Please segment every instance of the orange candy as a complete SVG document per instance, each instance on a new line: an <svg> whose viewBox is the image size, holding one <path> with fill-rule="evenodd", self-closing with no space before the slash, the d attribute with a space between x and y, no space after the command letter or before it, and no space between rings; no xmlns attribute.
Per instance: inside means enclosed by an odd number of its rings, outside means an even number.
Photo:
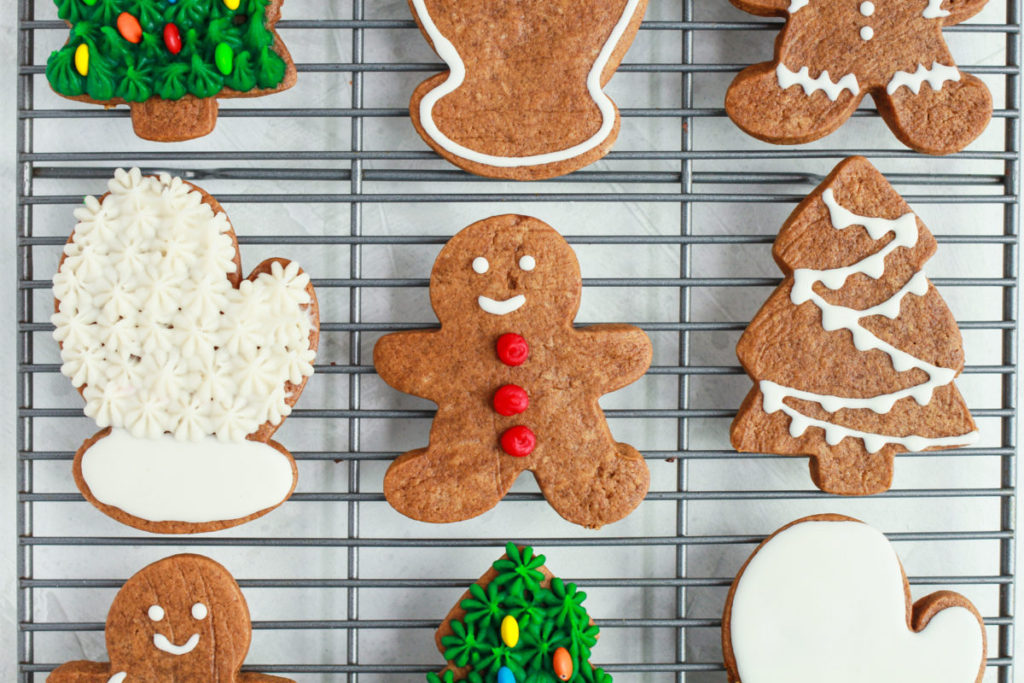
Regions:
<svg viewBox="0 0 1024 683"><path fill-rule="evenodd" d="M117 29L124 39L131 43L137 44L142 40L142 28L137 18L127 12L122 12L117 19Z"/></svg>
<svg viewBox="0 0 1024 683"><path fill-rule="evenodd" d="M554 651L552 664L555 675L562 681L567 681L572 677L573 671L573 664L572 659L567 649L563 647L559 647Z"/></svg>

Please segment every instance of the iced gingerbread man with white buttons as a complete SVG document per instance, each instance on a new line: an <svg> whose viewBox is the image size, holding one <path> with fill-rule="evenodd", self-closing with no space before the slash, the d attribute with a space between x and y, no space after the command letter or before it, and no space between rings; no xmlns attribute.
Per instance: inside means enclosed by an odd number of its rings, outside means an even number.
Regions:
<svg viewBox="0 0 1024 683"><path fill-rule="evenodd" d="M726 112L741 129L758 138L781 145L813 141L835 131L850 117L866 94L871 94L881 115L895 135L910 148L928 154L947 154L962 150L984 130L992 116L992 98L983 81L958 69L942 36L942 27L958 24L979 12L988 0L731 0L737 7L757 15L786 17L788 21L776 41L774 60L746 68L735 78L726 95Z"/></svg>
<svg viewBox="0 0 1024 683"><path fill-rule="evenodd" d="M573 328L582 286L578 262L570 246L554 229L535 218L507 214L475 223L456 234L440 252L430 278L430 302L441 323L440 330L418 330L384 335L375 346L374 363L380 376L395 389L434 401L439 406L430 433L429 446L402 454L388 469L383 490L390 504L405 515L424 522L452 522L472 518L496 506L523 470L532 471L546 499L564 519L594 529L623 518L641 502L649 486L649 471L636 448L614 441L598 402L599 396L630 384L644 374L651 362L652 348L646 333L632 325L610 324Z"/></svg>

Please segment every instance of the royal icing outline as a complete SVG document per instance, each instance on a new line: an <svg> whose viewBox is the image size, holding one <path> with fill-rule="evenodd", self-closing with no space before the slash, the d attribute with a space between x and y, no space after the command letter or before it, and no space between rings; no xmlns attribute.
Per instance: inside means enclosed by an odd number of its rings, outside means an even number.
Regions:
<svg viewBox="0 0 1024 683"><path fill-rule="evenodd" d="M425 0L411 0L414 9L437 54L449 67L449 74L445 81L423 96L419 104L419 114L420 124L431 139L450 154L475 163L502 168L512 168L550 164L576 158L596 148L610 136L615 126L616 116L615 105L602 89L601 76L614 51L632 20L641 0L628 0L622 15L603 46L587 77L587 89L602 115L602 122L598 131L589 139L571 147L553 152L517 157L509 157L490 155L465 147L447 137L434 122L432 114L436 102L460 87L465 79L466 67L458 51L449 39L443 35L434 22L427 9Z"/></svg>
<svg viewBox="0 0 1024 683"><path fill-rule="evenodd" d="M921 406L929 404L935 389L950 384L956 378L957 370L930 364L880 339L860 324L862 318L879 315L894 319L899 316L902 300L908 293L923 297L928 291L929 283L923 270L919 270L888 300L865 309L854 309L829 303L812 289L816 281L833 290L841 288L852 274L861 273L876 280L884 274L884 259L898 247L911 248L917 244L919 230L915 213L908 212L895 219L859 215L843 207L836 199L832 188L826 188L821 197L829 212L829 221L834 230L843 230L852 226L863 226L873 240L878 240L891 232L894 236L883 248L851 265L824 270L794 269L790 299L796 307L810 301L820 310L822 328L829 332L841 329L849 330L857 351L880 350L888 355L895 371L923 370L929 379L913 387L865 398L841 397L796 389L765 379L758 381L764 413L771 414L780 411L790 417L790 435L797 439L811 426L823 428L827 444L834 446L847 437L861 438L868 452L876 453L887 444L897 444L914 453L928 448L971 445L979 439L976 430L966 434L930 438L917 435L895 436L857 430L807 416L784 402L787 397L814 402L831 414L841 409L868 409L878 414L889 413L897 401L911 396Z"/></svg>
<svg viewBox="0 0 1024 683"><path fill-rule="evenodd" d="M851 73L843 76L837 81L833 81L827 70L822 71L818 77L814 78L810 77L809 67L803 65L798 72L793 72L780 61L776 69L777 80L780 87L784 90L794 85L800 85L805 94L809 96L818 91L823 91L831 101L836 101L844 90L848 90L852 95L857 96L861 90L855 75Z"/></svg>
<svg viewBox="0 0 1024 683"><path fill-rule="evenodd" d="M896 71L886 87L886 93L892 95L902 87L908 87L915 95L919 94L922 84L927 81L933 90L939 91L945 82L949 81L954 82L961 81L961 72L954 66L945 65L934 61L931 67L926 67L922 64L918 64L916 71L912 73L900 70Z"/></svg>

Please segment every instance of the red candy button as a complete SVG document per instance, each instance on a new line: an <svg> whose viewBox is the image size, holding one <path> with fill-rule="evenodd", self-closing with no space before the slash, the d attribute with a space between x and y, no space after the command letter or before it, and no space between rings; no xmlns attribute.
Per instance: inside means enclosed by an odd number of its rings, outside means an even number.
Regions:
<svg viewBox="0 0 1024 683"><path fill-rule="evenodd" d="M175 24L171 23L164 26L163 35L164 41L167 48L171 53L176 55L182 50L182 44L179 29Z"/></svg>
<svg viewBox="0 0 1024 683"><path fill-rule="evenodd" d="M529 347L526 341L521 335L513 333L505 333L497 340L496 347L497 354L500 360L505 364L511 366L518 366L524 363L527 359L529 355Z"/></svg>
<svg viewBox="0 0 1024 683"><path fill-rule="evenodd" d="M493 398L493 404L495 411L504 416L512 416L523 412L529 407L529 398L526 390L517 385L510 384L502 386L498 389Z"/></svg>
<svg viewBox="0 0 1024 683"><path fill-rule="evenodd" d="M536 444L536 438L533 432L526 426L519 425L510 428L501 435L500 442L503 450L508 454L515 457L524 457L530 454L533 450Z"/></svg>

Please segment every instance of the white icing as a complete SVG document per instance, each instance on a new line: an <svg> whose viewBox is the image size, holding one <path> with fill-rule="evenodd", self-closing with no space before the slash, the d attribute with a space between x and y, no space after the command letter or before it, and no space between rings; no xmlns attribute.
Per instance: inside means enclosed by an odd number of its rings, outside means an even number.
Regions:
<svg viewBox="0 0 1024 683"><path fill-rule="evenodd" d="M780 532L758 549L739 577L731 604L730 639L740 681L746 683L905 683L912 680L933 683L974 683L985 656L982 627L969 609L951 606L935 615L919 634L908 629L904 585L898 558L884 535L865 524L852 521L806 521Z"/></svg>
<svg viewBox="0 0 1024 683"><path fill-rule="evenodd" d="M941 7L943 0L928 0L927 6L922 13L923 17L928 19L945 17L950 15L950 12L942 9Z"/></svg>
<svg viewBox="0 0 1024 683"><path fill-rule="evenodd" d="M836 101L843 90L849 90L855 97L859 92L859 86L855 74L846 74L837 81L832 80L827 70L823 71L817 78L810 78L808 66L803 67L797 72L793 72L780 62L776 70L778 83L783 90L795 85L800 85L806 94L810 95L819 90L825 92L831 101Z"/></svg>
<svg viewBox="0 0 1024 683"><path fill-rule="evenodd" d="M489 264L486 258L482 257L475 257L472 262L472 268L475 272L479 274L483 274L487 272L489 268Z"/></svg>
<svg viewBox="0 0 1024 683"><path fill-rule="evenodd" d="M191 613L194 619L199 620L205 619L208 615L208 609L206 605L200 602L198 602L193 605L191 609Z"/></svg>
<svg viewBox="0 0 1024 683"><path fill-rule="evenodd" d="M114 674L108 679L107 683L124 683L127 677L127 672L119 672Z"/></svg>
<svg viewBox="0 0 1024 683"><path fill-rule="evenodd" d="M907 86L914 94L919 94L922 85L926 80L934 90L939 91L945 81L959 81L961 77L959 70L954 66L948 66L936 62L929 68L920 63L914 73L897 70L885 89L888 94L893 94L901 87Z"/></svg>
<svg viewBox="0 0 1024 683"><path fill-rule="evenodd" d="M177 656L188 654L198 645L200 638L198 633L193 633L183 645L177 645L173 643L162 634L156 633L153 637L154 646L158 649L169 654Z"/></svg>
<svg viewBox="0 0 1024 683"><path fill-rule="evenodd" d="M527 271L531 271L535 268L536 264L535 258L531 255L525 255L519 259L519 266L522 270Z"/></svg>
<svg viewBox="0 0 1024 683"><path fill-rule="evenodd" d="M875 7L874 3L869 0L866 0L860 4L859 9L860 13L865 17L869 17L873 15L875 11Z"/></svg>
<svg viewBox="0 0 1024 683"><path fill-rule="evenodd" d="M958 371L928 363L882 340L859 323L864 318L880 315L894 320L899 316L903 299L908 293L924 297L930 285L923 271L918 271L889 299L866 309L857 309L831 304L813 290L813 285L818 282L833 290L841 288L852 274L863 273L876 280L884 274L886 257L899 247L916 246L919 231L915 215L911 211L895 219L859 215L839 205L831 188L822 192L822 202L828 207L831 225L839 231L855 225L864 226L871 238L877 240L892 232L894 237L882 249L849 266L821 270L794 269L790 300L797 306L811 300L820 311L822 328L827 331L850 330L855 348L860 351L881 350L889 356L894 369L899 372L918 369L929 375L926 381L908 388L871 397L858 398L819 394L789 387L767 380L759 381L764 412L771 414L781 410L790 417L790 435L797 439L810 426L823 428L828 445L836 445L845 437L861 438L869 452L874 453L889 443L901 445L912 452L934 447L967 445L977 439L976 433L936 438L913 436L902 437L859 431L811 418L784 403L784 399L793 398L816 402L830 414L842 409L868 409L879 414L889 413L897 401L910 397L923 406L930 402L935 389L953 382Z"/></svg>
<svg viewBox="0 0 1024 683"><path fill-rule="evenodd" d="M809 0L791 0L790 4L787 10L789 14L793 14L804 7L809 3Z"/></svg>
<svg viewBox="0 0 1024 683"><path fill-rule="evenodd" d="M516 157L509 157L490 155L466 147L448 138L438 127L432 117L433 108L439 100L459 88L465 79L466 71L465 64L452 42L441 33L427 10L425 0L412 0L413 7L436 52L449 68L449 74L445 81L422 98L419 107L420 123L427 135L441 147L453 155L477 163L506 168L548 164L575 158L595 148L607 139L614 129L616 117L615 106L601 88L601 76L620 40L631 22L639 4L639 0L627 0L622 14L599 53L587 76L587 89L602 115L602 122L598 131L586 141L555 152Z"/></svg>
<svg viewBox="0 0 1024 683"><path fill-rule="evenodd" d="M874 35L874 31L872 27L869 26L865 26L860 29L860 36L863 40L868 41L872 39Z"/></svg>
<svg viewBox="0 0 1024 683"><path fill-rule="evenodd" d="M497 300L484 296L478 296L478 304L481 309L490 314L499 315L504 315L515 311L524 305L526 300L524 295L517 295L505 300Z"/></svg>
<svg viewBox="0 0 1024 683"><path fill-rule="evenodd" d="M165 610L159 605L153 605L149 607L147 614L150 620L158 622L164 619L165 615Z"/></svg>
<svg viewBox="0 0 1024 683"><path fill-rule="evenodd" d="M298 264L273 264L271 271L234 289L226 276L236 273L235 250L226 216L202 202L202 195L176 177L146 177L135 169L117 172L102 203L90 196L75 213L78 222L53 283L60 310L52 317L55 338L62 343L62 371L76 387L84 387L85 411L99 426L126 429L139 438L156 438L168 432L181 440L199 441L213 434L222 440L240 441L266 421L277 424L290 412L284 388L286 382L298 383L313 373L309 336L314 326L309 313L308 276L299 272Z"/></svg>
<svg viewBox="0 0 1024 683"><path fill-rule="evenodd" d="M114 429L109 435L96 441L83 455L81 465L82 475L92 494L99 502L116 507L134 516L155 522L174 521L193 523L238 519L280 504L289 496L294 481L291 461L273 446L250 440L226 443L209 436L200 441L184 443L169 435L162 435L154 439L139 439L122 429Z"/></svg>

